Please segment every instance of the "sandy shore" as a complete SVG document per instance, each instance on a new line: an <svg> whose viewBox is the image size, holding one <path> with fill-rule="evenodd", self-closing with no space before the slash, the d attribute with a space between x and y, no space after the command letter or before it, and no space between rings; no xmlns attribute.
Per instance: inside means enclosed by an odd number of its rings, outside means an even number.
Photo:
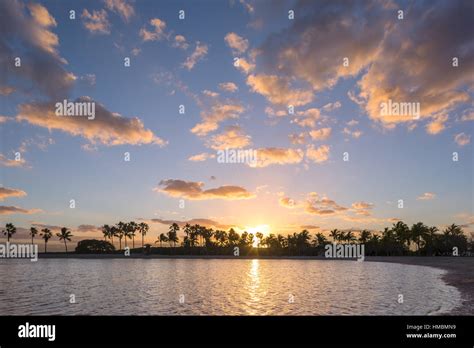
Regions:
<svg viewBox="0 0 474 348"><path fill-rule="evenodd" d="M410 256L380 256L372 257L368 256L364 258L366 262L385 262L414 265L439 268L447 271L442 279L448 284L456 287L461 293L463 300L462 305L455 309L452 314L455 315L474 315L474 257L432 257ZM123 259L127 258L166 259L174 258L177 259L234 259L237 257L231 256L207 255L150 255L136 254L126 257L122 254L79 254L49 253L47 254L39 254L39 258L67 258L94 259L114 259L118 258ZM276 259L299 260L330 260L321 256L314 257L300 256L302 257L274 256L240 256L239 259ZM346 259L341 261L351 261Z"/></svg>
<svg viewBox="0 0 474 348"><path fill-rule="evenodd" d="M463 304L454 310L452 314L455 315L474 315L474 257L419 257L415 256L393 257L366 257L366 261L379 262L386 262L424 266L439 268L448 271L443 277L443 280L448 284L456 287L461 292L463 300Z"/></svg>

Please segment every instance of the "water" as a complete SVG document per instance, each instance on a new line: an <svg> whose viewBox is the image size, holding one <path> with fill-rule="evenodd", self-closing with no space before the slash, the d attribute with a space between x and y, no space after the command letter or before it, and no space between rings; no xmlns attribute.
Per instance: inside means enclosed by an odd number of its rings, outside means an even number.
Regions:
<svg viewBox="0 0 474 348"><path fill-rule="evenodd" d="M109 259L105 260L85 259L41 259L35 263L28 260L0 260L0 315L424 315L447 313L460 304L461 296L457 289L444 283L441 278L445 271L428 267L372 262L308 260L153 259ZM403 304L398 303L398 294L404 294ZM71 294L75 295L75 304L70 303Z"/></svg>

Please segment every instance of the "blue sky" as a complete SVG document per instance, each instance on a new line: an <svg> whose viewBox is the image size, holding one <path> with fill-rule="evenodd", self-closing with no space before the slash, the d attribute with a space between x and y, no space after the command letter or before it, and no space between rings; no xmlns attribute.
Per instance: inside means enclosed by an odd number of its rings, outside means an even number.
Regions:
<svg viewBox="0 0 474 348"><path fill-rule="evenodd" d="M26 73L10 67L0 75L0 155L0 183L4 189L0 200L1 223L14 222L18 227L43 226L69 226L77 238L101 234L94 227L107 223L143 219L151 223L150 241L168 227L155 219L184 221L209 218L211 227L236 226L243 230L267 224L266 231L286 234L310 225L313 232L334 228L381 229L400 219L410 224L420 221L441 227L456 221L472 232L473 216L473 160L472 145L474 48L472 36L472 13L461 15L473 6L466 1L406 2L356 2L352 4L252 1L80 1L73 5L58 1L31 3L8 1L1 3L6 19L0 29L0 43L7 48L0 58L7 62L21 55ZM94 120L72 121L64 116L59 123L45 113L57 101L74 99L87 95L105 110ZM406 118L381 118L374 107L387 100L420 102L421 119ZM261 161L256 168L243 164L217 163L215 156L221 147L256 149ZM208 125L206 115L218 121L203 133L196 132L196 124ZM200 48L206 47L190 69L183 65ZM247 70L234 67L234 57L251 65ZM224 108L231 105L239 111L217 113L211 106ZM313 124L302 126L298 124L309 116L308 110L313 110ZM42 61L42 68L30 72L25 64ZM233 92L218 86L230 82L239 89ZM457 56L461 62L458 67L451 66L451 58ZM301 135L301 140L292 144L289 135ZM342 57L350 57L350 67L342 66ZM288 10L295 10L296 19L288 20ZM11 162L18 151L24 162ZM177 19L180 8L186 11L184 20ZM295 104L295 114L288 114L288 104ZM76 209L69 209L69 199L76 199ZM69 20L70 9L76 10L76 20ZM405 20L397 19L399 9L405 11ZM131 67L124 67L124 57L131 58ZM177 113L180 104L186 107L185 115ZM404 199L404 209L397 208L397 200ZM132 160L124 162L124 152L129 152ZM453 151L459 154L458 162L452 162ZM349 162L343 161L343 152L349 152ZM189 160L200 153L203 161ZM179 208L179 199L184 199L185 207ZM442 27L457 22L457 28ZM212 198L206 191L215 188ZM432 28L435 20L441 28Z"/></svg>

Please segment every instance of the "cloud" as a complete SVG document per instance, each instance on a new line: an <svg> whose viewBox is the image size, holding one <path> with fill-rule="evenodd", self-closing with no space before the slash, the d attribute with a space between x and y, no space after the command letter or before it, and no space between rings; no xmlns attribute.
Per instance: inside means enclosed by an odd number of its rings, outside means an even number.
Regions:
<svg viewBox="0 0 474 348"><path fill-rule="evenodd" d="M472 40L473 5L470 1L448 2L442 0L416 3L405 10L405 19L396 20L397 5L392 3L355 1L349 3L335 0L322 2L299 1L294 8L299 18L288 27L268 37L259 49L259 56L266 69L266 73L311 84L314 93L330 89L343 79L351 77L358 77L357 92L350 93L349 97L364 108L369 118L387 128L394 128L398 123L413 122L413 116L386 116L381 113L380 104L389 100L399 103L419 103L421 114L418 122L424 122L441 114L447 114L459 105L469 101L473 85L474 63L474 47ZM444 127L442 122L437 122L426 128L429 133L436 134ZM459 58L459 67L453 67L452 61L453 57ZM344 65L344 58L348 58L348 64Z"/></svg>
<svg viewBox="0 0 474 348"><path fill-rule="evenodd" d="M133 6L128 3L124 0L105 0L105 4L108 9L114 12L119 14L123 19L127 23L133 15L134 16L135 12Z"/></svg>
<svg viewBox="0 0 474 348"><path fill-rule="evenodd" d="M215 158L215 154L205 153L199 153L201 154L194 155L188 158L189 161L197 162L206 161L206 160L211 158Z"/></svg>
<svg viewBox="0 0 474 348"><path fill-rule="evenodd" d="M238 58L238 64L236 65L237 69L241 70L243 73L247 75L254 70L256 66L253 62L248 60L244 58Z"/></svg>
<svg viewBox="0 0 474 348"><path fill-rule="evenodd" d="M394 16L375 3L335 1L317 2L305 2L301 1L296 4L293 9L298 15L298 20L292 21L293 24L279 32L269 36L260 48L263 61L269 70L280 76L292 77L309 83L316 92L335 86L339 79L354 76L371 62L377 51L378 46L384 35L384 29L390 21L389 16ZM343 64L343 57L349 57L350 64L346 68Z"/></svg>
<svg viewBox="0 0 474 348"><path fill-rule="evenodd" d="M51 130L60 130L75 136L82 136L93 144L99 144L111 146L127 144L132 145L151 144L166 145L165 141L157 136L150 130L145 128L142 122L139 118L126 118L117 113L108 111L103 105L95 102L95 117L92 121L86 117L74 116L56 116L54 103L39 103L23 104L19 106L19 112L16 118L19 121L25 121L31 124ZM75 102L94 102L90 97L79 97Z"/></svg>
<svg viewBox="0 0 474 348"><path fill-rule="evenodd" d="M212 189L203 190L204 183L200 182L194 182L170 179L160 181L159 186L153 189L154 191L164 193L170 196L175 197L186 198L192 200L201 200L216 199L235 200L255 198L255 195L244 188L239 186L222 186Z"/></svg>
<svg viewBox="0 0 474 348"><path fill-rule="evenodd" d="M427 133L434 135L438 134L444 130L445 128L445 124L448 120L448 116L446 115L441 115L434 117L434 119L429 123L426 126Z"/></svg>
<svg viewBox="0 0 474 348"><path fill-rule="evenodd" d="M343 105L338 101L337 101L333 103L329 103L323 106L323 109L326 111L332 111L341 107Z"/></svg>
<svg viewBox="0 0 474 348"><path fill-rule="evenodd" d="M313 147L315 146L311 144L307 147L306 153L306 157L310 160L316 163L322 163L328 160L329 156L330 146L326 145L322 145L317 148Z"/></svg>
<svg viewBox="0 0 474 348"><path fill-rule="evenodd" d="M22 214L35 214L41 212L41 210L39 209L25 209L20 207L14 206L0 206L0 215Z"/></svg>
<svg viewBox="0 0 474 348"><path fill-rule="evenodd" d="M276 164L280 165L293 164L299 163L303 160L304 153L301 149L279 148L271 147L266 148L261 148L257 149L257 160L256 164L250 164L251 167L257 167L261 168Z"/></svg>
<svg viewBox="0 0 474 348"><path fill-rule="evenodd" d="M167 39L169 34L166 33L166 23L162 20L158 18L153 18L155 19L151 19L149 23L153 27L151 32L144 27L140 30L139 34L143 41L160 41L164 39Z"/></svg>
<svg viewBox="0 0 474 348"><path fill-rule="evenodd" d="M183 66L187 68L189 70L193 69L193 68L197 62L201 60L207 55L208 51L208 46L205 44L203 44L198 41L197 43L196 41L196 47L194 51L186 60L183 64Z"/></svg>
<svg viewBox="0 0 474 348"><path fill-rule="evenodd" d="M290 208L295 208L297 205L297 203L292 199L286 196L279 198L279 205L283 207Z"/></svg>
<svg viewBox="0 0 474 348"><path fill-rule="evenodd" d="M311 90L295 89L291 89L289 80L275 75L267 75L261 74L259 75L249 75L247 79L247 83L251 88L252 91L260 94L266 97L269 102L273 104L289 106L287 105L300 106L310 103L313 99L313 94Z"/></svg>
<svg viewBox="0 0 474 348"><path fill-rule="evenodd" d="M342 133L352 137L352 138L359 139L362 134L363 133L359 130L352 130L346 127L345 127L342 132Z"/></svg>
<svg viewBox="0 0 474 348"><path fill-rule="evenodd" d="M247 0L239 0L239 2L245 9L249 14L253 14L255 10L253 5Z"/></svg>
<svg viewBox="0 0 474 348"><path fill-rule="evenodd" d="M186 38L182 35L177 35L174 37L174 41L172 45L173 47L178 48L185 50L189 47L189 45L186 41Z"/></svg>
<svg viewBox="0 0 474 348"><path fill-rule="evenodd" d="M352 207L357 215L370 216L371 214L371 210L373 209L374 205L375 204L365 202L363 201L360 201L352 203Z"/></svg>
<svg viewBox="0 0 474 348"><path fill-rule="evenodd" d="M234 149L239 148L243 148L247 146L251 143L251 137L245 134L240 126L228 126L223 133L212 136L207 143L207 146L215 150Z"/></svg>
<svg viewBox="0 0 474 348"><path fill-rule="evenodd" d="M92 14L85 8L81 16L83 20L83 24L86 29L90 32L94 34L110 34L110 23L108 20L107 12L104 10L93 10Z"/></svg>
<svg viewBox="0 0 474 348"><path fill-rule="evenodd" d="M327 197L320 198L318 194L313 192L309 194L307 199L304 205L304 209L306 213L313 215L331 215L346 211L349 209L338 204L333 200L332 200Z"/></svg>
<svg viewBox="0 0 474 348"><path fill-rule="evenodd" d="M443 122L436 116L443 114L448 114L454 107L471 99L465 88L473 85L471 77L474 73L474 49L471 32L473 17L473 4L467 1L455 2L433 1L427 3L417 3L410 7L410 14L402 21L397 22L387 31L376 58L359 84L361 91L360 96L366 101L365 108L371 118L384 124L407 122L412 121L411 117L380 116L380 103L389 99L399 102L420 102L420 119L436 118L427 128L429 134L438 134L443 128L448 116L442 118ZM454 56L460 60L460 66L456 68L451 65ZM446 52L452 53L446 57Z"/></svg>
<svg viewBox="0 0 474 348"><path fill-rule="evenodd" d="M63 226L52 225L40 223L41 222L32 222L31 225L39 229L48 229L53 231L53 232L61 230L61 229Z"/></svg>
<svg viewBox="0 0 474 348"><path fill-rule="evenodd" d="M26 161L22 158L18 160L14 159L9 159L2 154L0 154L0 166L9 167L22 167L26 165Z"/></svg>
<svg viewBox="0 0 474 348"><path fill-rule="evenodd" d="M474 108L471 108L464 110L461 118L461 121L474 121Z"/></svg>
<svg viewBox="0 0 474 348"><path fill-rule="evenodd" d="M75 230L76 232L85 233L93 232L97 232L101 231L101 227L96 226L92 225L84 224L82 224L78 226L77 227Z"/></svg>
<svg viewBox="0 0 474 348"><path fill-rule="evenodd" d="M471 139L470 135L468 135L462 132L463 133L456 134L454 138L455 142L460 146L464 146L470 143L470 139Z"/></svg>
<svg viewBox="0 0 474 348"><path fill-rule="evenodd" d="M312 130L309 133L309 134L313 140L325 140L329 138L331 134L332 129L329 127L325 128L324 128Z"/></svg>
<svg viewBox="0 0 474 348"><path fill-rule="evenodd" d="M219 86L220 89L227 92L233 93L237 91L238 91L238 87L235 83L231 82L226 82L224 83L220 83Z"/></svg>
<svg viewBox="0 0 474 348"><path fill-rule="evenodd" d="M297 114L298 117L292 120L292 123L295 123L301 127L306 127L313 128L316 126L316 122L321 119L321 114L319 109L315 108L311 108L304 111L298 111Z"/></svg>
<svg viewBox="0 0 474 348"><path fill-rule="evenodd" d="M56 25L56 21L49 13L45 7L39 4L30 4L25 6L21 1L0 1L0 12L2 16L0 28L0 62L13 62L16 56L21 58L21 68L16 67L12 64L2 64L2 72L0 76L0 86L10 86L3 92L8 92L12 88L30 94L32 86L38 92L53 98L66 95L74 82L75 76L64 69L63 65L68 62L58 54L59 38L52 30ZM18 81L18 85L11 86L6 82Z"/></svg>
<svg viewBox="0 0 474 348"><path fill-rule="evenodd" d="M23 197L27 195L27 193L26 192L22 190L4 187L0 187L0 201L2 201L6 199L6 198L17 197Z"/></svg>
<svg viewBox="0 0 474 348"><path fill-rule="evenodd" d="M426 192L421 195L422 196L417 197L417 200L432 200L436 197L436 193Z"/></svg>
<svg viewBox="0 0 474 348"><path fill-rule="evenodd" d="M347 126L351 127L359 124L360 123L356 120L353 119L346 123Z"/></svg>
<svg viewBox="0 0 474 348"><path fill-rule="evenodd" d="M271 117L282 117L287 116L287 111L285 110L276 110L271 107L267 106L265 109L265 113Z"/></svg>
<svg viewBox="0 0 474 348"><path fill-rule="evenodd" d="M352 208L356 209L357 210L363 210L372 209L374 205L375 204L365 202L363 201L360 201L352 203Z"/></svg>
<svg viewBox="0 0 474 348"><path fill-rule="evenodd" d="M8 86L0 86L0 95L5 96L7 96L13 93L16 90L12 87Z"/></svg>
<svg viewBox="0 0 474 348"><path fill-rule="evenodd" d="M203 122L195 125L191 130L191 132L199 136L204 136L213 131L217 130L220 123L226 120L239 118L240 114L241 114L246 110L239 102L229 100L225 101L218 100L213 102L212 106L204 110L200 113Z"/></svg>
<svg viewBox="0 0 474 348"><path fill-rule="evenodd" d="M301 145L306 143L306 137L305 133L300 133L298 134L289 134L288 137L291 143L295 145Z"/></svg>
<svg viewBox="0 0 474 348"><path fill-rule="evenodd" d="M226 35L224 39L227 44L232 50L235 55L241 54L245 53L248 48L249 44L247 39L244 38L233 32L231 32Z"/></svg>
<svg viewBox="0 0 474 348"><path fill-rule="evenodd" d="M208 90L203 90L202 93L207 96L215 98L219 96L219 93Z"/></svg>

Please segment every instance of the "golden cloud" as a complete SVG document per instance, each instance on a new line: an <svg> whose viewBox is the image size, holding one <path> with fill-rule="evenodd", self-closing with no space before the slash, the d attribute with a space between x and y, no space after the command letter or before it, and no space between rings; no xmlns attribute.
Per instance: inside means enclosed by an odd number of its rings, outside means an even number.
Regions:
<svg viewBox="0 0 474 348"><path fill-rule="evenodd" d="M301 163L304 155L304 152L300 149L280 148L270 147L268 148L261 148L257 149L257 160L256 164L248 164L252 167L265 167L276 164L280 165Z"/></svg>
<svg viewBox="0 0 474 348"><path fill-rule="evenodd" d="M97 143L110 146L128 144L132 145L151 144L155 144L163 146L167 143L164 140L158 137L150 130L145 128L142 122L139 118L126 118L117 113L110 112L101 104L95 103L95 118L90 121L87 117L73 116L55 116L55 103L32 103L30 104L22 104L19 108L19 113L16 118L19 121L25 121L33 125L46 128L50 130L59 130L75 136L81 136L93 143ZM75 102L94 102L90 97L80 97Z"/></svg>
<svg viewBox="0 0 474 348"><path fill-rule="evenodd" d="M203 190L204 183L200 182L194 182L179 180L169 179L160 181L159 186L153 189L154 191L164 193L170 196L175 197L184 198L192 200L201 200L218 199L233 200L250 199L255 197L256 195L239 186L222 186L212 189Z"/></svg>
<svg viewBox="0 0 474 348"><path fill-rule="evenodd" d="M0 201L2 201L7 198L14 197L23 197L27 195L27 194L25 191L21 190L4 187L0 187Z"/></svg>
<svg viewBox="0 0 474 348"><path fill-rule="evenodd" d="M296 89L292 89L290 85L289 79L284 78L274 75L256 74L258 75L249 75L247 79L247 83L251 88L252 91L260 94L266 97L268 101L274 104L289 106L287 105L300 106L310 103L313 99L313 92L310 90Z"/></svg>

